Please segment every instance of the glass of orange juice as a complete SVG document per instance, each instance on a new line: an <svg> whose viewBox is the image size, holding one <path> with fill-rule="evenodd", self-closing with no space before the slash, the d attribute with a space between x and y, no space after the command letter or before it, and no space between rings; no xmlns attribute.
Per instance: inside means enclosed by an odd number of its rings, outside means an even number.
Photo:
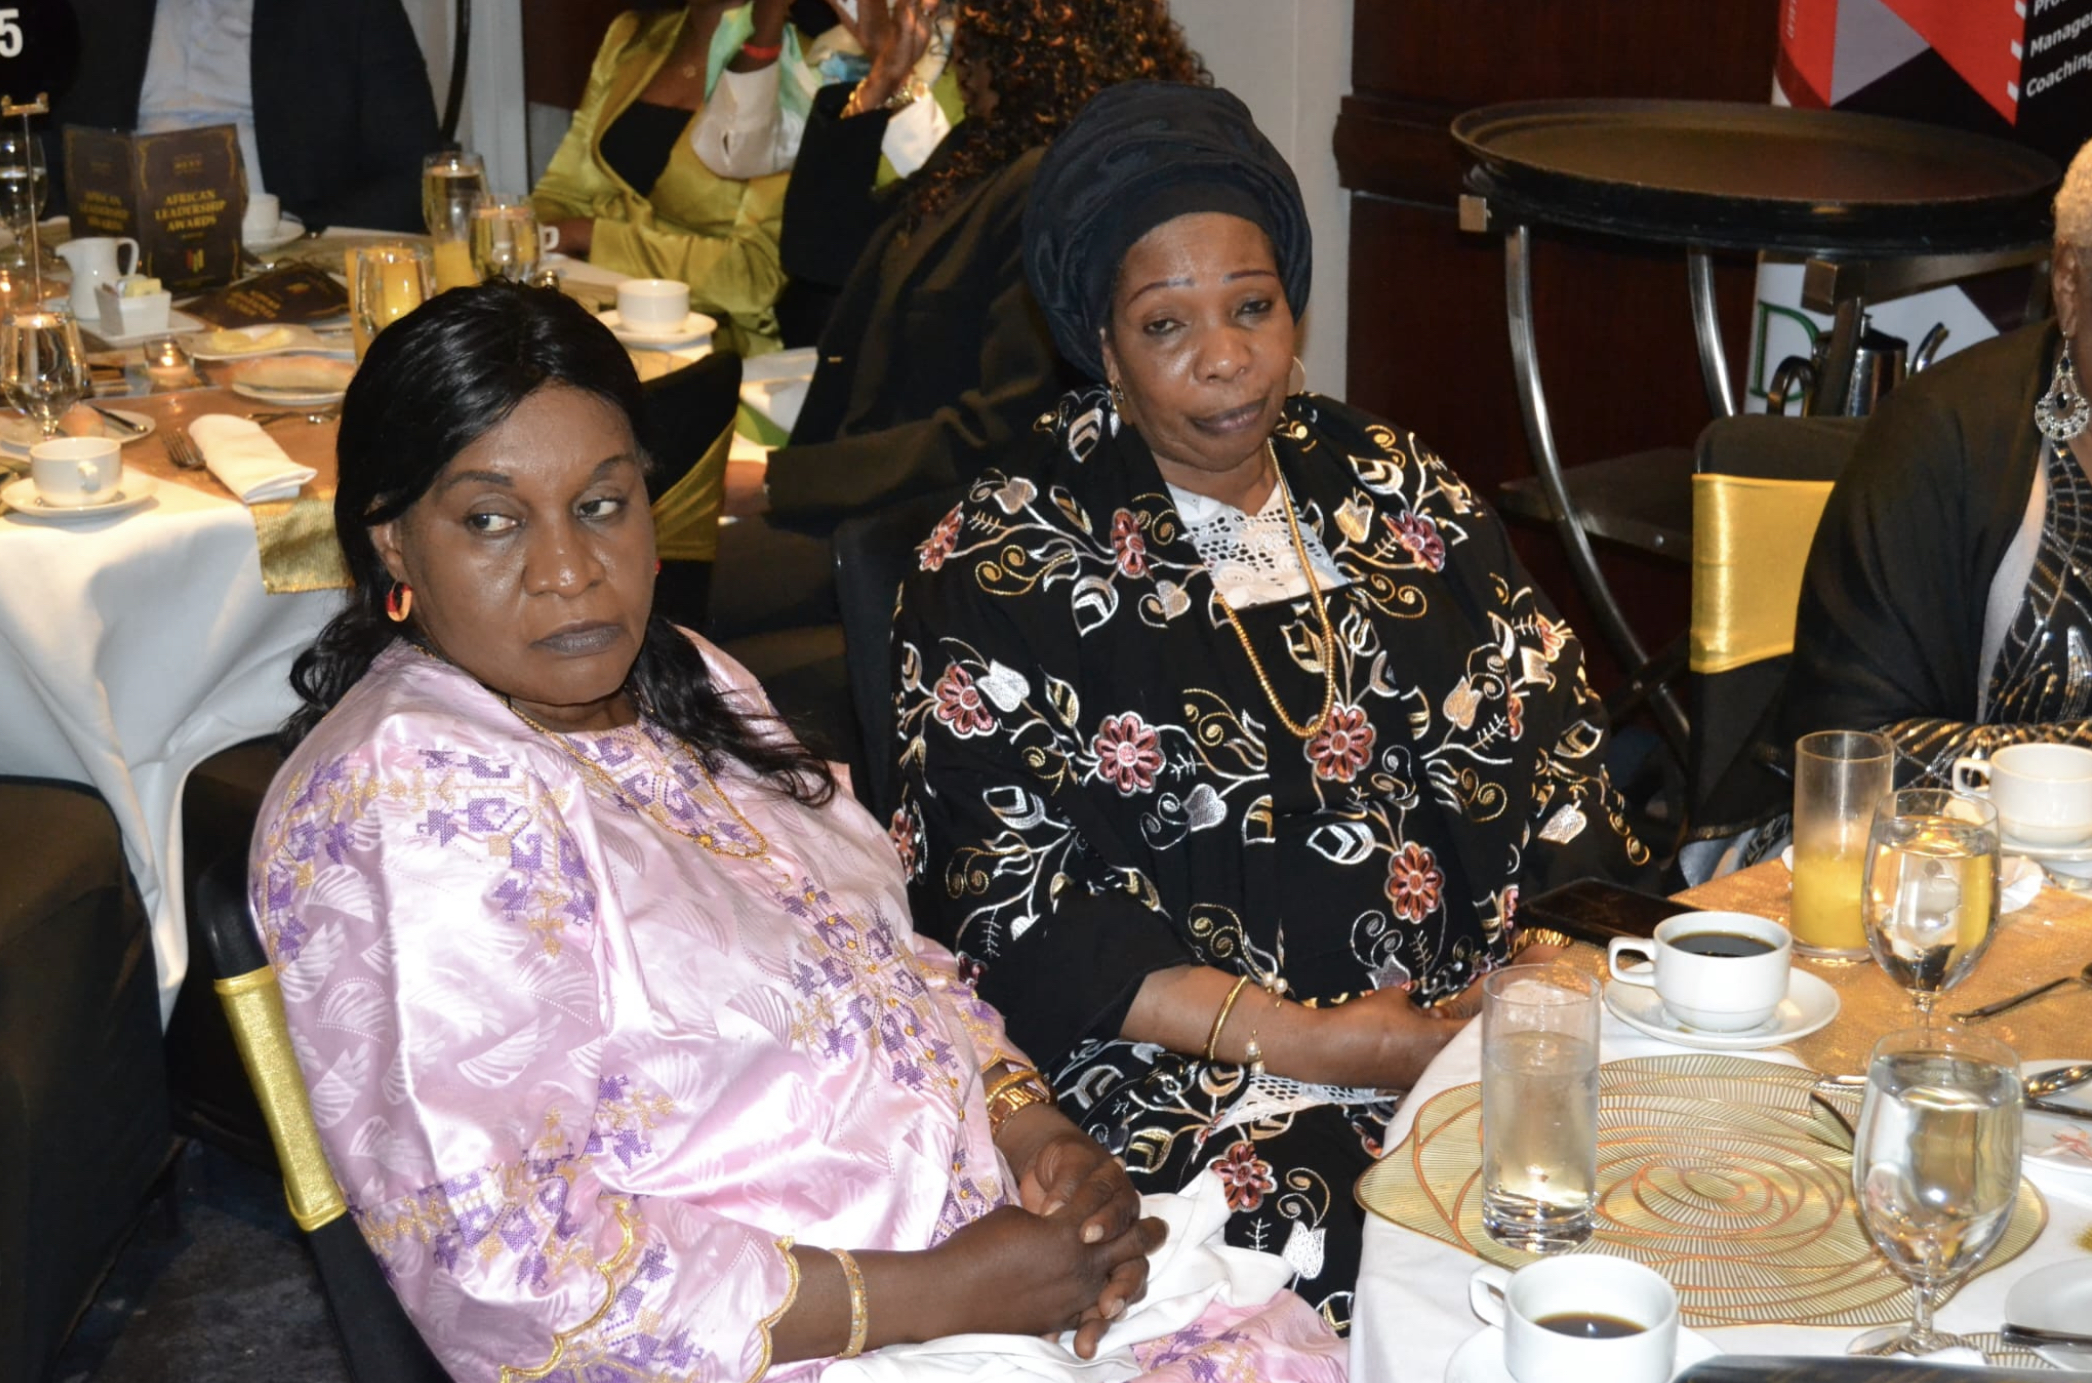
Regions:
<svg viewBox="0 0 2092 1383"><path fill-rule="evenodd" d="M1869 956L1862 915L1862 895L1870 829L1877 805L1892 790L1894 750L1885 736L1868 732L1824 731L1802 736L1796 746L1792 891L1790 922L1796 951L1820 958L1861 961Z"/></svg>

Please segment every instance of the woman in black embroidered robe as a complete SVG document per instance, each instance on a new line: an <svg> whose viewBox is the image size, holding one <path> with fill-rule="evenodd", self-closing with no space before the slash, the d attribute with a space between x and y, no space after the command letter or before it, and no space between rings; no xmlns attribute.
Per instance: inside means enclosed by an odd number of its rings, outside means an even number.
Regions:
<svg viewBox="0 0 2092 1383"><path fill-rule="evenodd" d="M1237 1241L1287 1254L1304 1296L1346 1326L1361 1232L1350 1186L1375 1154L1397 1096L1472 1009L1474 981L1518 949L1518 892L1644 862L1600 766L1606 735L1573 637L1518 567L1499 522L1413 437L1329 399L1289 392L1294 306L1307 300L1308 236L1292 173L1226 92L1139 83L1098 96L1040 165L1026 226L1028 273L1066 357L1112 387L1068 395L1033 452L981 477L923 545L895 630L904 798L892 824L926 927L952 941L1077 1120L1126 1160L1139 1185L1174 1189L1209 1167L1229 1183Z"/></svg>

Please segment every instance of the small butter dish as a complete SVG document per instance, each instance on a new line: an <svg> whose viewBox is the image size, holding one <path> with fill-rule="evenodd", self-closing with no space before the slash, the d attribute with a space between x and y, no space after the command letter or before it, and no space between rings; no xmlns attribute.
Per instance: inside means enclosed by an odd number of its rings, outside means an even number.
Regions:
<svg viewBox="0 0 2092 1383"><path fill-rule="evenodd" d="M125 297L119 286L105 283L97 287L96 296L102 334L106 337L129 337L169 330L172 294L167 290Z"/></svg>

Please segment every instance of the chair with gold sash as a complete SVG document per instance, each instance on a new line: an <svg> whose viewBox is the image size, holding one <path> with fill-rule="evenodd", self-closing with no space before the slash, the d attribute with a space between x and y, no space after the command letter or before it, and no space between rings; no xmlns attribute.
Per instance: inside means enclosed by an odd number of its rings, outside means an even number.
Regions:
<svg viewBox="0 0 2092 1383"><path fill-rule="evenodd" d="M1690 743L1687 792L1696 836L1726 824L1705 820L1710 799L1731 772L1778 770L1774 764L1739 765L1739 760L1770 748L1770 723L1794 643L1796 611L1810 545L1834 483L1850 458L1864 419L1740 416L1716 420L1701 433L1695 456L1689 669Z"/></svg>
<svg viewBox="0 0 2092 1383"><path fill-rule="evenodd" d="M292 1217L305 1234L355 1383L448 1383L448 1379L398 1301L362 1235L348 1215L346 1201L322 1150L306 1087L292 1047L277 980L251 920L246 899L244 859L229 856L206 870L195 891L203 928L219 979L213 982L273 1141Z"/></svg>

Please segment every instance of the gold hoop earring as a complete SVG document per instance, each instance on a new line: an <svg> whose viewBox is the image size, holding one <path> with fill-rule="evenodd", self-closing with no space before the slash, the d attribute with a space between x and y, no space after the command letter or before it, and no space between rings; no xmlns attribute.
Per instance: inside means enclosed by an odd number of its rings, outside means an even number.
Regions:
<svg viewBox="0 0 2092 1383"><path fill-rule="evenodd" d="M1289 377L1288 392L1289 396L1307 392L1307 373L1302 359L1295 354L1291 373Z"/></svg>

